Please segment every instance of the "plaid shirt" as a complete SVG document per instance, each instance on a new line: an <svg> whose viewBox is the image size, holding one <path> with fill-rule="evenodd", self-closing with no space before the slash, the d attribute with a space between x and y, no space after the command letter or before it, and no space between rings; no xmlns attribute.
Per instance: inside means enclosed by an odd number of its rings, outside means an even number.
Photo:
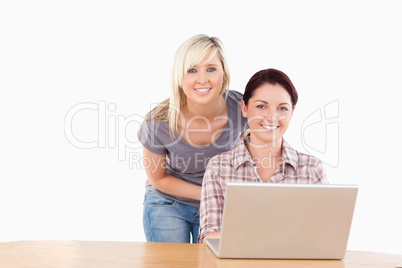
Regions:
<svg viewBox="0 0 402 268"><path fill-rule="evenodd" d="M247 135L239 142L233 150L214 156L208 163L204 176L202 188L200 210L200 228L198 242L201 242L208 233L220 231L221 219L223 214L224 198L227 182L263 182L257 172L257 165L252 159L245 144L249 141ZM269 183L290 183L311 184L315 183L322 184L328 184L322 163L316 158L312 156L298 152L291 147L284 139L282 145L282 162L268 182Z"/></svg>

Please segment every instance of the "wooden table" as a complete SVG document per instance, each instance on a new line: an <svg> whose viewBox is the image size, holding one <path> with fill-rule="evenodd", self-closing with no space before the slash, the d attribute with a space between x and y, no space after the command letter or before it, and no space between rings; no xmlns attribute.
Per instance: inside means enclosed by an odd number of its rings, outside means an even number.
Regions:
<svg viewBox="0 0 402 268"><path fill-rule="evenodd" d="M231 268L274 267L278 268L291 267L321 268L332 267L363 267L367 268L380 267L402 267L402 256L398 255L353 251L348 251L344 260L268 260L218 259L206 245L169 243L121 242L100 242L78 241L24 241L22 242L12 242L0 243L0 268L7 268L24 267L53 268L75 267L84 268L93 267L100 268L166 267L208 267Z"/></svg>

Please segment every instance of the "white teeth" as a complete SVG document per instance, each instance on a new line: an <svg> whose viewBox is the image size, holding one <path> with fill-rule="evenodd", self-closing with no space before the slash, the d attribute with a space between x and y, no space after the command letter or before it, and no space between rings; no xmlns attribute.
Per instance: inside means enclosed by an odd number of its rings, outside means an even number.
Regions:
<svg viewBox="0 0 402 268"><path fill-rule="evenodd" d="M209 88L204 88L200 89L196 89L196 91L204 93L205 92L209 91L211 89Z"/></svg>
<svg viewBox="0 0 402 268"><path fill-rule="evenodd" d="M277 126L268 126L262 125L263 128L267 129L272 130L277 128Z"/></svg>

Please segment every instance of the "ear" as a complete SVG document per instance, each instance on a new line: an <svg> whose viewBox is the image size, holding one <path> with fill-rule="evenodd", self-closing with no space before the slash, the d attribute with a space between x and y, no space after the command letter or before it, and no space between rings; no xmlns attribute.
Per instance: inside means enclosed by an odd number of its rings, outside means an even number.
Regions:
<svg viewBox="0 0 402 268"><path fill-rule="evenodd" d="M244 118L247 118L247 107L244 102L244 100L241 100L241 108L242 114Z"/></svg>

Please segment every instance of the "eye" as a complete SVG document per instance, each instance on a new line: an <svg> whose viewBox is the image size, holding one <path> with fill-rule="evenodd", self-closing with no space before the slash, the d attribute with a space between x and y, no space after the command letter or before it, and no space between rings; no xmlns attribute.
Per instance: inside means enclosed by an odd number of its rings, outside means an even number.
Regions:
<svg viewBox="0 0 402 268"><path fill-rule="evenodd" d="M264 105L257 105L257 108L260 109L264 109L267 107Z"/></svg>
<svg viewBox="0 0 402 268"><path fill-rule="evenodd" d="M288 111L288 108L284 107L280 107L279 110L282 111Z"/></svg>
<svg viewBox="0 0 402 268"><path fill-rule="evenodd" d="M195 73L198 71L194 68L189 69L187 72L190 73Z"/></svg>
<svg viewBox="0 0 402 268"><path fill-rule="evenodd" d="M216 71L216 68L214 67L210 67L206 70L209 72L213 72Z"/></svg>

